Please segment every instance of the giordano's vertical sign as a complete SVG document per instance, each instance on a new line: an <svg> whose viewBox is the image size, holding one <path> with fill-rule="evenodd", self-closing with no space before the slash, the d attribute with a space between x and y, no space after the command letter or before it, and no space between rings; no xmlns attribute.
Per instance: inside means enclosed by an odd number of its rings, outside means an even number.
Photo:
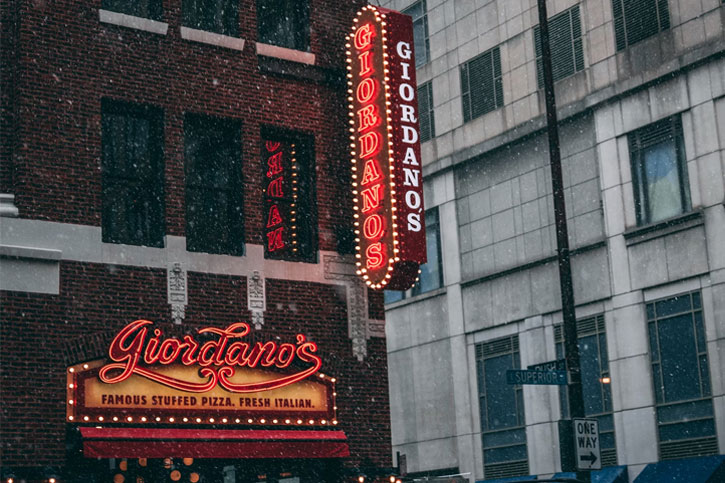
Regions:
<svg viewBox="0 0 725 483"><path fill-rule="evenodd" d="M346 37L349 114L356 242L357 272L370 288L403 290L411 287L418 278L419 266L426 262L424 215L416 82L413 49L413 30L411 17L384 8L365 6L357 13L351 33Z"/></svg>
<svg viewBox="0 0 725 483"><path fill-rule="evenodd" d="M208 327L199 329L196 336L165 337L161 329L148 320L136 320L125 327L115 336L109 348L107 360L91 361L69 367L67 371L67 421L75 423L121 423L230 424L252 424L290 426L337 426L335 379L319 372L323 361L317 353L317 345L300 333L288 342L249 341L250 327L247 323L232 324L225 328Z"/></svg>

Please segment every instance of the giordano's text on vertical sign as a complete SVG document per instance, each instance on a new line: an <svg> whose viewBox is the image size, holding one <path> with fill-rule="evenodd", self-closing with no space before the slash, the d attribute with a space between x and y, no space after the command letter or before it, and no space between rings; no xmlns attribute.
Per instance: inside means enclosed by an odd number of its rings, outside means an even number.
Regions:
<svg viewBox="0 0 725 483"><path fill-rule="evenodd" d="M403 290L411 287L418 278L419 266L426 262L425 234L417 100L412 21L410 17L388 9L366 6L358 12L346 44L349 112L356 244L357 272L371 288Z"/></svg>

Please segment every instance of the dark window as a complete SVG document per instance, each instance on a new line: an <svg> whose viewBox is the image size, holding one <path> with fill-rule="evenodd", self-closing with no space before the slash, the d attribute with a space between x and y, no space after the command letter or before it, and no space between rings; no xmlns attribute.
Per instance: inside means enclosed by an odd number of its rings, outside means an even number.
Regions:
<svg viewBox="0 0 725 483"><path fill-rule="evenodd" d="M657 417L661 460L689 456L717 454L717 447L706 342L700 292L692 292L646 304L655 398L657 406Z"/></svg>
<svg viewBox="0 0 725 483"><path fill-rule="evenodd" d="M229 36L237 36L239 29L238 4L240 0L182 0L182 22L184 26L192 28L221 34Z"/></svg>
<svg viewBox="0 0 725 483"><path fill-rule="evenodd" d="M489 479L528 475L526 431L523 401L522 387L506 384L506 370L520 368L518 336L511 336L505 338L478 344L475 348L484 466L484 478Z"/></svg>
<svg viewBox="0 0 725 483"><path fill-rule="evenodd" d="M308 51L310 42L309 13L309 5L307 0L257 0L258 36L258 41L264 43L302 51Z"/></svg>
<svg viewBox="0 0 725 483"><path fill-rule="evenodd" d="M162 247L164 234L164 204L163 115L161 109L103 99L102 104L102 182L103 190L102 213L102 238L103 242Z"/></svg>
<svg viewBox="0 0 725 483"><path fill-rule="evenodd" d="M597 316L577 321L577 335L581 369L585 416L599 419L600 442L602 465L609 466L617 464L612 408L611 389L604 318L602 314ZM568 394L567 386L559 386L562 418L569 419ZM561 325L555 327L555 334L557 358L561 359L565 358L562 329Z"/></svg>
<svg viewBox="0 0 725 483"><path fill-rule="evenodd" d="M464 121L466 122L497 109L503 105L503 95L501 71L500 52L498 46L463 64L460 69Z"/></svg>
<svg viewBox="0 0 725 483"><path fill-rule="evenodd" d="M428 62L430 57L430 51L428 31L427 9L425 0L421 0L401 12L412 17L413 23L414 47L414 54L416 63L416 67L420 67Z"/></svg>
<svg viewBox="0 0 725 483"><path fill-rule="evenodd" d="M102 0L101 4L101 8L105 10L121 13L138 17L147 18L159 21L162 20L162 0L139 0L135 1L123 0Z"/></svg>
<svg viewBox="0 0 725 483"><path fill-rule="evenodd" d="M435 126L433 100L432 85L431 81L420 86L418 90L419 120L420 134L420 141L423 142L432 139L435 135Z"/></svg>
<svg viewBox="0 0 725 483"><path fill-rule="evenodd" d="M629 46L669 28L669 21L668 0L612 0L616 44L617 50L622 50Z"/></svg>
<svg viewBox="0 0 725 483"><path fill-rule="evenodd" d="M690 210L690 199L683 140L679 117L672 117L633 132L629 136L634 191L638 225L660 221L672 217Z"/></svg>
<svg viewBox="0 0 725 483"><path fill-rule="evenodd" d="M264 238L266 258L310 262L314 263L317 259L317 219L315 185L315 156L312 136L273 128L263 128L261 152L264 205Z"/></svg>
<svg viewBox="0 0 725 483"><path fill-rule="evenodd" d="M384 302L387 304L395 302L403 299L407 296L414 296L434 290L443 286L443 277L442 262L440 240L440 228L438 208L436 207L426 211L425 216L427 262L420 266L420 274L419 279L409 292L403 291L386 290L384 293Z"/></svg>
<svg viewBox="0 0 725 483"><path fill-rule="evenodd" d="M584 66L579 6L576 6L549 19L549 42L551 53L551 59L554 81L560 80L584 69ZM540 33L540 26L535 26L534 33L538 87L543 89L543 75L542 52Z"/></svg>
<svg viewBox="0 0 725 483"><path fill-rule="evenodd" d="M241 121L216 118L193 114L186 114L184 126L185 142L186 192L186 243L188 251L235 255L242 255L244 248L243 212L243 197L241 163Z"/></svg>

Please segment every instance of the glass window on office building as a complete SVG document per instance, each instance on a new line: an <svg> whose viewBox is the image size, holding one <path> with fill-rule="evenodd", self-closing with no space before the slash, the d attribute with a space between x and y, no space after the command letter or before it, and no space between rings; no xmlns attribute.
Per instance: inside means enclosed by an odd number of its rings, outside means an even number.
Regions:
<svg viewBox="0 0 725 483"><path fill-rule="evenodd" d="M553 77L555 82L572 75L584 69L584 63L579 5L578 5L549 19L549 39ZM542 89L544 85L543 78L542 49L540 35L540 26L535 26L534 32L538 87Z"/></svg>
<svg viewBox="0 0 725 483"><path fill-rule="evenodd" d="M303 51L309 51L310 45L309 5L307 0L257 0L258 42Z"/></svg>
<svg viewBox="0 0 725 483"><path fill-rule="evenodd" d="M477 344L475 348L484 466L484 478L490 479L528 475L529 471L528 467L526 429L524 413L522 387L507 384L506 371L512 369L520 369L520 361L518 336L514 335L488 342Z"/></svg>
<svg viewBox="0 0 725 483"><path fill-rule="evenodd" d="M158 21L162 21L162 0L139 0L135 1L121 0L101 0L101 9L124 14Z"/></svg>
<svg viewBox="0 0 725 483"><path fill-rule="evenodd" d="M102 241L110 243L163 247L165 227L163 136L163 113L160 109L148 106L102 99Z"/></svg>
<svg viewBox="0 0 725 483"><path fill-rule="evenodd" d="M612 0L615 33L617 50L622 50L653 35L670 27L668 0Z"/></svg>
<svg viewBox="0 0 725 483"><path fill-rule="evenodd" d="M608 364L607 345L605 330L604 315L599 315L577 321L577 335L581 369L585 416L595 418L599 421L601 457L603 466L612 466L617 464L616 450L612 409L611 382ZM564 359L565 355L563 339L563 327L559 324L555 329L556 351L558 359ZM568 393L567 386L559 386L562 419L569 419Z"/></svg>
<svg viewBox="0 0 725 483"><path fill-rule="evenodd" d="M681 125L679 115L663 120L630 133L629 142L637 220L639 226L664 220L691 210L690 195Z"/></svg>
<svg viewBox="0 0 725 483"><path fill-rule="evenodd" d="M238 0L182 0L182 23L185 27L217 33L229 36L237 37L239 29Z"/></svg>
<svg viewBox="0 0 725 483"><path fill-rule="evenodd" d="M647 303L646 307L658 429L660 459L672 459L690 456L718 454L705 333L700 292L698 291Z"/></svg>
<svg viewBox="0 0 725 483"><path fill-rule="evenodd" d="M401 12L412 17L413 22L414 44L414 51L416 67L420 67L428 62L430 58L430 51L428 31L427 9L425 0L420 0Z"/></svg>
<svg viewBox="0 0 725 483"><path fill-rule="evenodd" d="M407 296L414 296L435 290L443 286L443 273L440 240L440 228L438 208L435 207L426 211L425 216L427 262L420 266L420 272L419 280L410 291L400 291L386 290L384 293L384 299L386 304L392 303L403 299Z"/></svg>
<svg viewBox="0 0 725 483"><path fill-rule="evenodd" d="M464 121L465 123L484 114L495 110L503 106L504 102L503 95L500 50L496 47L464 63L460 68L462 98Z"/></svg>
<svg viewBox="0 0 725 483"><path fill-rule="evenodd" d="M243 198L241 164L241 121L233 119L224 119L186 113L184 121L186 188L186 242L188 251L235 255L242 255L244 248L243 209Z"/></svg>
<svg viewBox="0 0 725 483"><path fill-rule="evenodd" d="M435 137L435 125L433 96L432 87L432 82L428 82L418 87L418 105L419 117L420 139L421 142L425 142Z"/></svg>

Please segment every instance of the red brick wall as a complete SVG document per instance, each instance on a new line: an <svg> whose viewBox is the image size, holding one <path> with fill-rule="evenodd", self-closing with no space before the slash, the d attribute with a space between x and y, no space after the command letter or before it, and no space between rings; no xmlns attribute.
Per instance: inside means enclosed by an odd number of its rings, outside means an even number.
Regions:
<svg viewBox="0 0 725 483"><path fill-rule="evenodd" d="M3 137L13 126L18 129L13 163L6 165L3 158L3 190L15 193L21 217L100 226L101 97L109 97L163 107L165 117L166 213L168 234L184 235L183 112L198 112L243 120L243 167L245 184L246 242L262 243L259 187L261 172L259 153L260 125L271 124L314 133L317 158L318 205L321 249L335 249L334 227L346 221L349 211L347 122L344 84L332 86L260 73L255 49L256 29L256 1L240 0L240 37L247 41L243 52L180 39L180 0L165 0L163 19L170 25L166 36L100 23L98 17L100 1L42 0L22 3L17 99L3 98L3 109L15 107L19 114L14 126L10 114L1 116ZM317 65L342 74L344 70L344 36L361 1L311 0L311 51L317 55ZM3 37L3 62L11 55L12 36ZM3 91L13 86L10 77L3 75ZM10 156L10 146L2 145L4 159ZM4 19L13 13L7 8ZM12 62L2 73L12 70Z"/></svg>
<svg viewBox="0 0 725 483"><path fill-rule="evenodd" d="M242 277L189 273L189 302L182 328L169 325L170 309L166 301L166 273L161 270L69 262L62 262L61 267L61 296L3 292L0 307L0 374L3 389L0 393L2 448L0 457L5 467L63 465L65 460L65 367L71 363L105 356L109 338L129 322L141 318L149 319L169 330L195 331L197 327L212 325L222 327L235 322L250 320L246 305L246 280ZM348 333L345 291L343 286L267 279L267 308L263 330L254 332L263 340L291 340L295 334L302 333L318 344L324 372L337 378L339 428L348 435L353 464L368 458L378 466L391 466L387 366L384 339L369 339L367 358L361 362L354 358Z"/></svg>

